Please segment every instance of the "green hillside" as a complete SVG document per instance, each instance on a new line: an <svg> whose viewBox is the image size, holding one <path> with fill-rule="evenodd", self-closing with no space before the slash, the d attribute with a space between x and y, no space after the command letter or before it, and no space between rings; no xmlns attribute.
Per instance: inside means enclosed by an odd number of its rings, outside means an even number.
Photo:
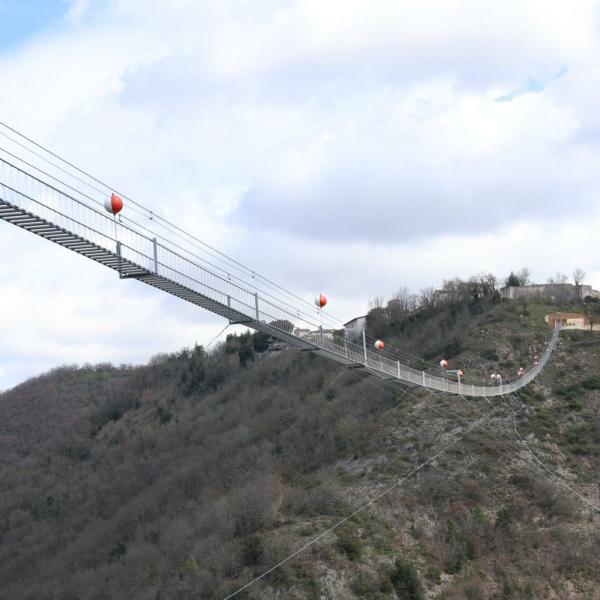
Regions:
<svg viewBox="0 0 600 600"><path fill-rule="evenodd" d="M233 336L208 354L200 347L154 358L149 365L134 368L105 365L60 368L0 395L0 597L10 599L71 600L223 598L398 482L390 492L241 594L237 598L434 598L443 599L600 598L600 519L591 505L600 506L600 334L581 331L562 333L560 345L540 379L514 397L488 402L405 388L366 377L308 353L273 348L262 334ZM368 316L369 333L434 362L444 357L470 373L487 377L492 370L513 376L520 366L529 367L551 333L543 317L554 309L591 310L587 307L508 303L489 297L467 299L402 313L376 307ZM451 443L449 448L401 484L403 477ZM488 418L479 429L466 430L480 418Z"/></svg>

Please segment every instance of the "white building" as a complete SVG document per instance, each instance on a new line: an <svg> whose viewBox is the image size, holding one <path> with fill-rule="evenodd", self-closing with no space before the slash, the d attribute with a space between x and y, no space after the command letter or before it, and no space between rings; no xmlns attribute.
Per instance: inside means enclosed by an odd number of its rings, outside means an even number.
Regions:
<svg viewBox="0 0 600 600"><path fill-rule="evenodd" d="M360 316L353 319L344 324L344 328L347 338L352 339L360 337L362 335L362 331L366 329L366 315L364 316Z"/></svg>

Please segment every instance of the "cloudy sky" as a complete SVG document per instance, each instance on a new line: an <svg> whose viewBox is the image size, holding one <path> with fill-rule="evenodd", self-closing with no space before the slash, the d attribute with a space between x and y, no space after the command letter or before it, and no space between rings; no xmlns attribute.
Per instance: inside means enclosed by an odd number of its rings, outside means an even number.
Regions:
<svg viewBox="0 0 600 600"><path fill-rule="evenodd" d="M582 266L589 282L599 288L600 168L600 23L598 2L507 2L458 1L251 0L0 0L0 121L7 122L252 267L308 299L321 290L331 296L330 311L345 320L363 312L374 295L387 297L404 284L415 291L456 275L468 276L483 270L500 275L527 265L536 281ZM93 362L140 363L156 353L208 341L225 325L220 319L134 281L120 282L113 272L0 221L0 390L59 364Z"/></svg>

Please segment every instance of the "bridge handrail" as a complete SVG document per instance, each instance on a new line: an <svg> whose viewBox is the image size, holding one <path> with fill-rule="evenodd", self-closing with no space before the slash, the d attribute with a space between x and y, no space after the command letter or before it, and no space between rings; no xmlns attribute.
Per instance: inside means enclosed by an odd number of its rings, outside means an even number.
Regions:
<svg viewBox="0 0 600 600"><path fill-rule="evenodd" d="M371 349L373 340L365 338L361 345L338 331L324 333L317 310L314 317L306 313L304 308L296 307L272 297L265 297L259 289L233 275L218 274L170 247L168 239L148 236L130 226L32 174L0 157L0 192L4 200L21 209L95 244L129 262L139 266L140 270L165 278L206 297L243 315L252 327L252 322L267 324L269 331L278 330L285 334L285 339L295 338L313 348L332 355L344 362L362 366L387 377L438 390L476 396L491 396L512 392L530 382L544 367L556 344L560 325L554 332L546 350L537 365L519 378L497 386L481 385L481 380L468 376L459 382L449 381L446 376L440 376L441 370L411 357L402 356L402 361L393 353Z"/></svg>

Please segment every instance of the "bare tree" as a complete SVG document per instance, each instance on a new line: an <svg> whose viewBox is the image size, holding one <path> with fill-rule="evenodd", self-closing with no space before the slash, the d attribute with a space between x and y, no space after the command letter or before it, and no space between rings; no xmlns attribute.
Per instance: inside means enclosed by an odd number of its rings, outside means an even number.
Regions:
<svg viewBox="0 0 600 600"><path fill-rule="evenodd" d="M434 302L435 294L435 288L431 287L427 287L420 291L419 304L422 307L429 307L433 306Z"/></svg>
<svg viewBox="0 0 600 600"><path fill-rule="evenodd" d="M566 274L560 272L556 272L554 276L549 278L548 277L547 283L550 284L565 284L568 282L568 278Z"/></svg>
<svg viewBox="0 0 600 600"><path fill-rule="evenodd" d="M582 299L583 295L581 286L586 275L584 271L580 268L575 268L572 274L573 279L576 287L576 292L579 299Z"/></svg>
<svg viewBox="0 0 600 600"><path fill-rule="evenodd" d="M517 275L518 278L521 286L525 286L530 284L531 283L530 278L531 274L531 270L529 268L525 267L521 269Z"/></svg>
<svg viewBox="0 0 600 600"><path fill-rule="evenodd" d="M586 274L581 268L575 268L572 274L573 279L576 286L580 286L582 284Z"/></svg>
<svg viewBox="0 0 600 600"><path fill-rule="evenodd" d="M455 278L443 281L442 289L448 293L451 301L453 302L462 301L470 297L471 290L471 286L468 282L464 281L457 277Z"/></svg>
<svg viewBox="0 0 600 600"><path fill-rule="evenodd" d="M388 306L395 305L400 312L409 312L412 308L412 295L408 287L403 286L393 295L392 299L388 304Z"/></svg>
<svg viewBox="0 0 600 600"><path fill-rule="evenodd" d="M381 296L377 296L368 302L368 306L369 310L371 310L379 308L383 308L384 304L384 298Z"/></svg>
<svg viewBox="0 0 600 600"><path fill-rule="evenodd" d="M481 272L475 277L480 287L483 295L493 295L496 290L497 282L497 278L491 273Z"/></svg>
<svg viewBox="0 0 600 600"><path fill-rule="evenodd" d="M391 323L397 323L402 318L411 312L413 312L418 306L418 297L410 292L408 287L404 286L399 289L388 303L386 308L390 322Z"/></svg>

